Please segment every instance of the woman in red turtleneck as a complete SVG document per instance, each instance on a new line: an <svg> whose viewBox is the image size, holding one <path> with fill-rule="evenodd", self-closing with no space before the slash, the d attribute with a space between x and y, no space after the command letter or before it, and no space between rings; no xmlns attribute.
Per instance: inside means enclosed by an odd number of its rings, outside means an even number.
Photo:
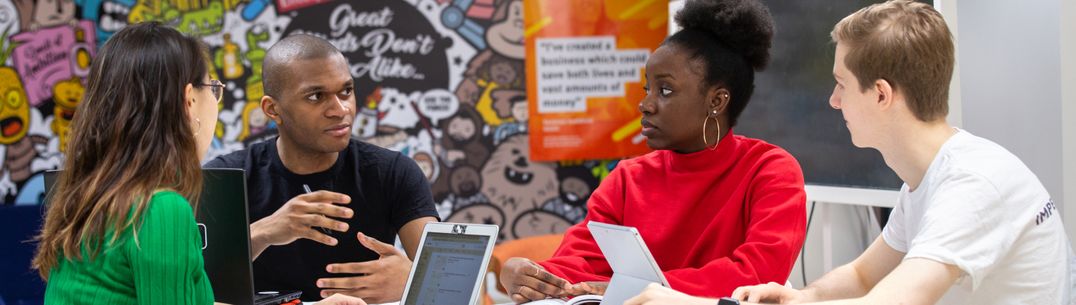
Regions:
<svg viewBox="0 0 1076 305"><path fill-rule="evenodd" d="M774 25L766 7L754 1L711 1L689 1L675 19L684 29L668 38L650 57L646 66L647 95L639 104L644 135L654 152L621 162L590 198L586 220L570 228L553 258L538 264L522 258L510 259L502 270L500 280L516 303L580 293L601 293L612 272L586 226L588 220L637 227L673 289L692 295L717 297L729 295L737 286L786 281L805 237L805 198L802 173L797 161L784 150L763 141L736 135L730 131L752 94L754 71L765 67Z"/></svg>

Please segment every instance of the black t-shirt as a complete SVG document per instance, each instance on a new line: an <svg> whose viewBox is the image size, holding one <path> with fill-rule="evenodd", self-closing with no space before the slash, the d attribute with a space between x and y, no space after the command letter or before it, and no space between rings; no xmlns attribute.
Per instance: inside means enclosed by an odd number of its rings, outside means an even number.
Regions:
<svg viewBox="0 0 1076 305"><path fill-rule="evenodd" d="M346 276L326 273L326 265L333 263L361 262L378 259L377 255L364 247L356 240L357 231L392 245L400 228L411 220L423 217L438 217L427 180L414 161L397 152L352 139L331 168L322 172L306 175L298 175L286 169L280 159L274 138L250 146L244 150L221 156L207 163L205 168L238 168L246 171L248 201L251 223L274 213L289 200L305 192L303 185L308 185L312 191L327 190L348 195L353 200L345 206L354 211L347 232L329 231L338 241L337 246L330 246L306 239L300 239L288 245L268 247L253 263L255 288L260 291L277 291L302 290L302 300L320 300L320 289L315 286L318 278Z"/></svg>

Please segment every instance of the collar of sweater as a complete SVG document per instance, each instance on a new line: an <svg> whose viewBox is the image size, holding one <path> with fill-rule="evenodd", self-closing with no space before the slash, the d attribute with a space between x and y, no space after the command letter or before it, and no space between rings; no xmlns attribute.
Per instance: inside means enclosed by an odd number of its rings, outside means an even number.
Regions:
<svg viewBox="0 0 1076 305"><path fill-rule="evenodd" d="M667 150L661 151L666 167L675 172L714 172L719 173L725 171L734 164L742 153L740 151L740 142L743 140L741 136L736 135L730 130L719 142L715 149L705 148L696 152L683 154Z"/></svg>

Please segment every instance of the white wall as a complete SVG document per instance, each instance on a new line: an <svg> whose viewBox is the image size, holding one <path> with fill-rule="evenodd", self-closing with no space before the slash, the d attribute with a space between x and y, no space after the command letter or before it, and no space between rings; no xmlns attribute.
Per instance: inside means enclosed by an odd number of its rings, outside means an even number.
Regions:
<svg viewBox="0 0 1076 305"><path fill-rule="evenodd" d="M1063 145L1065 141L1062 127L1061 0L1008 1L1004 0L959 1L959 18L958 57L961 64L962 113L963 127L974 134L993 140L1010 150L1024 161L1046 187L1057 204L1072 211L1074 204L1065 204ZM1076 218L1068 217L1069 229ZM1076 70L1067 70L1067 76Z"/></svg>
<svg viewBox="0 0 1076 305"><path fill-rule="evenodd" d="M958 55L950 86L949 103L950 111L946 121L953 126L963 127L962 113L961 80L961 71L960 67L961 61ZM957 0L934 0L934 7L942 14L947 24L955 39L959 39L959 32ZM959 43L955 47L958 54L961 49Z"/></svg>
<svg viewBox="0 0 1076 305"><path fill-rule="evenodd" d="M1076 243L1076 1L1061 1L1061 46L1060 50L1061 64L1062 112L1062 159L1064 198L1068 198L1068 202L1062 202L1061 206L1063 218L1066 223L1067 232L1071 242Z"/></svg>

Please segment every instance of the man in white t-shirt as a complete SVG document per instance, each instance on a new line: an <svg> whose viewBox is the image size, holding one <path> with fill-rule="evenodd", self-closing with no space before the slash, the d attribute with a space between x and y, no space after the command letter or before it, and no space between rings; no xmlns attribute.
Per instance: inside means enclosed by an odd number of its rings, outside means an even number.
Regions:
<svg viewBox="0 0 1076 305"><path fill-rule="evenodd" d="M730 304L763 302L787 304L971 304L1076 304L1073 296L1076 258L1066 235L1056 205L1035 175L1014 155L992 142L946 124L948 87L954 64L954 48L950 32L940 14L929 5L903 0L895 0L865 8L840 21L830 35L837 44L833 75L837 82L829 104L842 112L855 145L880 150L888 166L904 181L899 200L881 236L856 260L836 269L799 291L775 283L737 288L730 299L712 300L690 297L663 287L651 287L625 304Z"/></svg>

